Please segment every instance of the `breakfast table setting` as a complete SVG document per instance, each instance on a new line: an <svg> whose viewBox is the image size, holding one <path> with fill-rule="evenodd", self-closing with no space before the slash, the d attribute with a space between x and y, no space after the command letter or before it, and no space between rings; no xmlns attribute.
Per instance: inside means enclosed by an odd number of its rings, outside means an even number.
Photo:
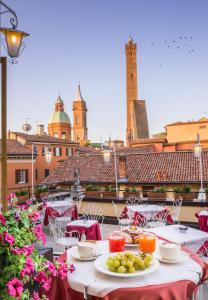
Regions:
<svg viewBox="0 0 208 300"><path fill-rule="evenodd" d="M123 300L127 299L144 300L187 300L196 292L203 281L208 278L208 265L198 256L188 248L178 243L174 243L151 232L140 231L139 235L139 239L132 240L131 244L127 238L127 232L133 235L134 230L137 237L139 229L134 225L129 231L121 232L117 231L112 233L107 240L101 240L97 241L89 240L81 241L75 246L67 250L59 259L65 261L68 265L73 264L76 271L72 273L68 272L68 276L66 280L54 279L52 286L47 296L50 300L61 299L65 300L96 299L113 300L118 299Z"/></svg>

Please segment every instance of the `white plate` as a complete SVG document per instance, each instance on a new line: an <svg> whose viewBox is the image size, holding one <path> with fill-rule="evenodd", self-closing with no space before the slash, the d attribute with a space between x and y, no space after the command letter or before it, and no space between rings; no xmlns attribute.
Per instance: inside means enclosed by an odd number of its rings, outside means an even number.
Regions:
<svg viewBox="0 0 208 300"><path fill-rule="evenodd" d="M78 251L77 246L73 246L75 247L72 247L70 253L72 256L73 257L77 259L77 260L84 261L90 261L94 260L103 253L99 252L96 254L96 256L85 258L81 257Z"/></svg>
<svg viewBox="0 0 208 300"><path fill-rule="evenodd" d="M161 257L159 252L155 252L154 255L159 261L169 264L173 264L182 262L186 260L189 256L189 254L185 252L181 251L181 255L178 259L174 260L168 260Z"/></svg>
<svg viewBox="0 0 208 300"><path fill-rule="evenodd" d="M151 273L155 271L159 266L159 262L154 256L153 258L152 265L148 268L144 270L139 270L133 273L118 273L109 271L106 265L106 262L109 256L116 256L117 254L118 253L108 254L110 253L103 255L97 259L94 263L95 268L102 273L112 276L117 277L125 277L123 278L132 277L143 276Z"/></svg>

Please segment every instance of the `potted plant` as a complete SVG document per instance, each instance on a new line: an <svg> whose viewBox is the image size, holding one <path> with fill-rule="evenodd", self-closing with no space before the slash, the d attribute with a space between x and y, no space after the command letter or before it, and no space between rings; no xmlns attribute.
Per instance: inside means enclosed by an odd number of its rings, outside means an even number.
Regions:
<svg viewBox="0 0 208 300"><path fill-rule="evenodd" d="M38 199L47 198L49 194L48 189L48 187L46 186L38 186L40 187L36 187L35 193L36 195L36 199Z"/></svg>
<svg viewBox="0 0 208 300"><path fill-rule="evenodd" d="M47 292L50 288L53 277L59 277L63 280L67 276L68 268L65 263L56 261L52 262L47 260L44 256L40 256L34 246L35 242L41 242L44 244L46 241L45 236L42 230L42 225L37 223L39 218L39 214L36 210L38 206L34 206L33 210L28 202L24 205L18 205L18 200L15 194L11 194L8 200L8 210L0 214L0 267L0 299L7 300L17 299L22 300L29 300L46 299L45 295L39 297L38 292L31 291L36 283L42 289L43 294ZM74 266L71 265L69 270L74 271Z"/></svg>
<svg viewBox="0 0 208 300"><path fill-rule="evenodd" d="M138 197L139 195L139 194L134 186L133 188L126 187L124 192L123 195L124 198L127 198L131 196L135 196Z"/></svg>
<svg viewBox="0 0 208 300"><path fill-rule="evenodd" d="M17 198L18 198L18 202L21 203L25 202L28 198L28 191L26 190L20 190L15 193Z"/></svg>
<svg viewBox="0 0 208 300"><path fill-rule="evenodd" d="M100 197L100 194L99 187L91 185L88 185L86 186L85 197Z"/></svg>
<svg viewBox="0 0 208 300"><path fill-rule="evenodd" d="M110 186L106 186L105 189L106 190L102 192L102 197L107 198L116 198L116 188L111 186L110 184Z"/></svg>
<svg viewBox="0 0 208 300"><path fill-rule="evenodd" d="M191 186L187 185L185 185L182 190L181 197L182 195L183 200L193 200L194 198L195 192L194 194L191 190Z"/></svg>
<svg viewBox="0 0 208 300"><path fill-rule="evenodd" d="M159 200L166 200L166 191L165 187L158 187L154 188L154 190L147 193L148 197L148 199Z"/></svg>

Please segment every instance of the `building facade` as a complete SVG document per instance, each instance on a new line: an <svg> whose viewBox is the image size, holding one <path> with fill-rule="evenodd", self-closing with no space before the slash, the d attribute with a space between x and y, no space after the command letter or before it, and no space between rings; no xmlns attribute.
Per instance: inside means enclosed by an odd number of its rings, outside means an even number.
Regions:
<svg viewBox="0 0 208 300"><path fill-rule="evenodd" d="M79 86L78 84L78 90L76 99L73 102L73 141L76 142L83 144L87 142L88 138L87 119L87 108L86 103L83 98L81 94L80 84Z"/></svg>
<svg viewBox="0 0 208 300"><path fill-rule="evenodd" d="M48 123L48 134L51 136L56 138L70 140L71 142L71 125L70 120L68 115L64 110L64 104L63 100L59 96L56 101L55 104L55 109Z"/></svg>
<svg viewBox="0 0 208 300"><path fill-rule="evenodd" d="M126 140L127 147L133 140L138 139L142 139L149 138L149 132L147 116L145 100L138 100L138 91L137 68L137 45L130 36L127 44L125 45L126 59L126 79L127 111L127 117Z"/></svg>
<svg viewBox="0 0 208 300"><path fill-rule="evenodd" d="M36 158L34 162L34 185L38 185L58 166L59 162L64 160L70 156L75 154L78 147L78 144L69 140L65 140L43 134L44 135L27 135L23 133L15 132L9 132L8 137L11 140L15 140L22 145L26 146L31 156L33 147L33 153ZM48 151L51 152L51 160L49 163L46 158L46 154ZM30 174L31 179L32 174Z"/></svg>

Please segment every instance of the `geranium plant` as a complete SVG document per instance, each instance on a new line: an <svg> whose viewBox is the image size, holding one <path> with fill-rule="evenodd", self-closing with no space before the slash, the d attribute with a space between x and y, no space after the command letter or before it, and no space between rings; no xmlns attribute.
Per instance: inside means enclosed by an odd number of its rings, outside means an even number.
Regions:
<svg viewBox="0 0 208 300"><path fill-rule="evenodd" d="M59 277L63 280L67 275L68 269L66 264L60 261L55 260L53 263L49 261L43 256L39 255L37 250L34 246L35 241L45 244L46 240L45 235L42 230L42 225L38 223L39 218L38 205L33 206L32 207L28 200L25 205L18 205L18 200L15 194L11 194L8 200L8 210L0 214L0 299L10 300L15 299L21 300L28 299L32 299L36 300L43 299L47 299L43 292L49 290L53 277ZM41 296L36 292L31 293L27 285L33 286L37 282L42 291ZM69 269L71 273L74 271L74 267L72 264Z"/></svg>

